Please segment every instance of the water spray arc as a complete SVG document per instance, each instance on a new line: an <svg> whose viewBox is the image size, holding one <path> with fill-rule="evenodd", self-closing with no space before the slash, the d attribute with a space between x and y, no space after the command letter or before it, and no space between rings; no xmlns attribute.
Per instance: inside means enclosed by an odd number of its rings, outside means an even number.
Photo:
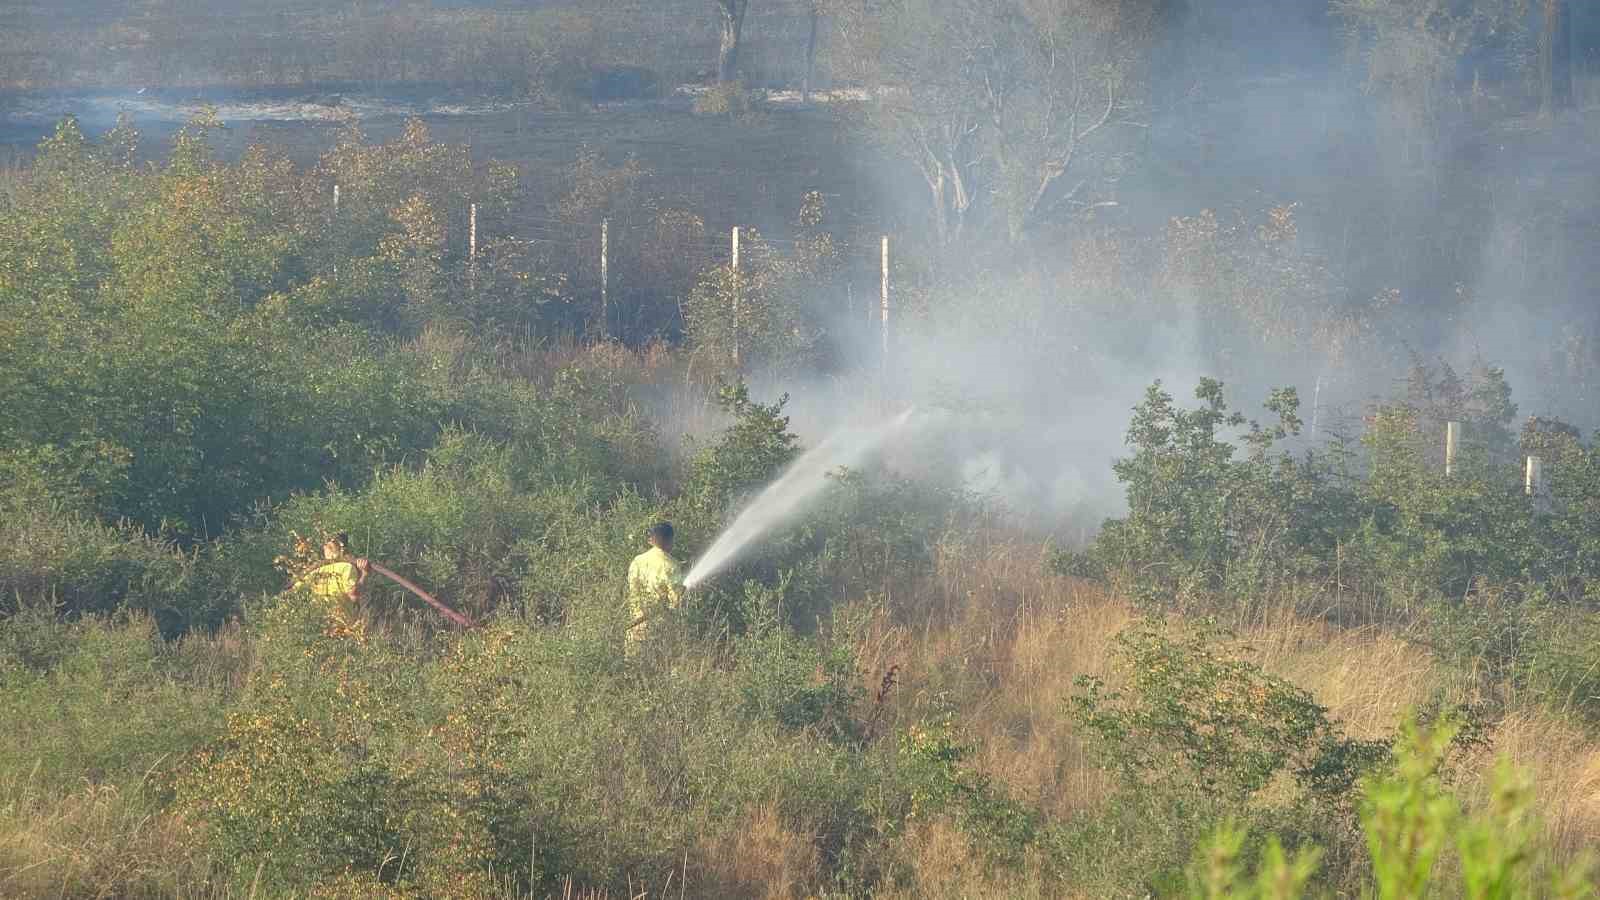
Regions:
<svg viewBox="0 0 1600 900"><path fill-rule="evenodd" d="M914 410L909 409L889 421L866 428L850 428L836 432L798 458L778 479L763 490L711 544L685 577L685 587L693 588L728 565L759 538L796 516L821 494L827 485L827 475L838 468L858 464L912 424Z"/></svg>

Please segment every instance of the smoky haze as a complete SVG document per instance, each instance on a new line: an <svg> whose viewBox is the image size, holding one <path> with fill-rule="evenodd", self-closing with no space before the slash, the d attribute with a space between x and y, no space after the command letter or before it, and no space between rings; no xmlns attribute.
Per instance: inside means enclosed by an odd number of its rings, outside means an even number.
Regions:
<svg viewBox="0 0 1600 900"><path fill-rule="evenodd" d="M855 309L829 326L855 375L844 384L791 377L764 381L769 393L790 392L796 424L808 437L825 435L838 424L906 406L951 411L942 428L924 430L895 460L997 498L1036 526L1073 536L1123 508L1108 466L1120 454L1131 409L1155 380L1184 403L1201 375L1223 378L1232 405L1251 417L1274 385L1298 388L1304 427L1297 450L1359 434L1360 415L1376 402L1397 397L1413 364L1446 364L1464 375L1478 365L1505 368L1521 415L1557 416L1588 431L1600 424L1595 380L1600 176L1584 92L1600 14L1573 8L1575 108L1544 113L1519 91L1525 75L1510 38L1462 54L1438 81L1436 107L1419 111L1367 66L1376 51L1323 4L1194 4L1157 46L1177 51L1156 78L1114 174L1099 173L1102 205L1052 222L1025 245L985 246L982 240L894 249L917 261L892 267L890 346L885 366L875 323ZM1207 211L1238 233L1186 242L1177 219L1192 223ZM904 216L927 215L926 186L906 177L893 198ZM1273 209L1290 210L1287 232L1268 241ZM821 309L839 309L841 297L817 298ZM1538 23L1525 20L1500 24L1502 32Z"/></svg>
<svg viewBox="0 0 1600 900"><path fill-rule="evenodd" d="M1306 447L1350 430L1368 404L1394 395L1414 361L1505 367L1522 415L1555 415L1588 430L1600 424L1600 263L1600 143L1594 122L1600 8L1571 1L1561 35L1572 96L1548 109L1538 89L1542 19L1517 0L1463 0L1448 5L1451 27L1431 31L1406 16L1413 0L1355 4L1327 0L1018 4L1032 15L1049 6L1087 17L1113 7L1151 12L1129 99L1021 233L1006 233L999 136L963 164L975 187L966 231L940 239L916 156L887 138L881 121L850 104L767 104L708 148L667 129L702 129L687 107L714 76L717 26L712 3L671 3L366 4L337 20L305 3L213 9L168 34L164 6L134 23L108 5L79 1L51 16L41 4L18 6L13 40L69 42L73 34L123 35L93 77L30 52L8 55L0 130L32 140L55 112L82 109L87 86L116 91L124 107L159 118L184 103L125 98L144 86L225 102L235 123L273 119L260 137L324 146L315 121L336 105L381 127L416 112L480 149L550 175L534 151L562 142L557 156L590 139L563 131L626 135L604 148L612 161L636 154L660 173L660 203L692 206L722 184L737 183L702 213L709 233L735 223L782 233L803 189L827 183L829 217L851 271L808 297L808 317L828 346L828 361L808 370L747 371L760 398L788 393L795 426L813 445L835 429L915 407L949 414L890 460L997 498L1039 527L1074 533L1120 511L1121 493L1107 466L1122 450L1130 410L1156 379L1182 403L1202 375L1224 379L1232 405L1251 416L1272 386L1298 388ZM740 65L746 85L789 89L805 78L807 6L752 0ZM872 89L848 11L825 4L812 87ZM827 144L832 155L799 167L773 161L739 134L790 126L791 141ZM877 233L891 234L891 324L887 359L877 327ZM565 118L529 119L535 95L559 89L590 92ZM710 427L675 416L664 400L661 427L669 432ZM326 82L344 85L337 103L308 87ZM600 107L619 90L633 106ZM640 138L638 121L663 129Z"/></svg>

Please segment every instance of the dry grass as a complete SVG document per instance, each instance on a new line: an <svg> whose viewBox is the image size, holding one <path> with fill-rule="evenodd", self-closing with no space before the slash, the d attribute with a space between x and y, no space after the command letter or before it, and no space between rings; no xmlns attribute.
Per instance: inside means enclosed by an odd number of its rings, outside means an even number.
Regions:
<svg viewBox="0 0 1600 900"><path fill-rule="evenodd" d="M698 849L698 864L687 869L687 877L696 896L718 896L773 900L806 895L807 889L821 880L822 866L814 836L801 833L786 825L773 807L762 807L746 813L729 831L715 837L703 838Z"/></svg>
<svg viewBox="0 0 1600 900"><path fill-rule="evenodd" d="M1011 898L1026 900L1033 898L1073 896L1062 892L1062 887L1044 879L1037 865L1027 864L1019 872L995 872L983 863L982 855L960 831L943 820L912 825L901 840L905 868L911 882L907 887L885 891L878 895L885 900L911 900L915 898L972 898L976 900Z"/></svg>
<svg viewBox="0 0 1600 900"><path fill-rule="evenodd" d="M36 791L28 781L0 784L0 897L214 897L210 862L195 852L184 826L143 795L140 785L126 790L109 785L88 785L64 796Z"/></svg>
<svg viewBox="0 0 1600 900"><path fill-rule="evenodd" d="M1262 666L1311 692L1353 736L1370 738L1392 733L1408 711L1425 703L1431 696L1442 695L1449 699L1461 699L1458 688L1426 651L1392 635L1373 628L1343 629L1312 622L1289 620L1248 632L1244 635Z"/></svg>
<svg viewBox="0 0 1600 900"><path fill-rule="evenodd" d="M1600 846L1600 741L1568 721L1544 710L1515 710L1498 723L1491 735L1495 751L1506 755L1532 776L1549 841L1564 858L1570 859ZM1484 765L1468 785L1470 795L1481 802L1487 790L1489 767Z"/></svg>
<svg viewBox="0 0 1600 900"><path fill-rule="evenodd" d="M1116 787L1067 713L1078 675L1110 675L1112 639L1137 618L1129 602L1095 585L1047 574L1038 545L981 537L940 549L938 564L916 591L894 600L860 634L858 647L868 694L866 711L881 736L920 716L935 702L950 704L979 748L975 763L1017 798L1066 821L1102 809ZM194 862L185 832L140 790L88 785L65 795L46 795L24 781L0 784L0 896L226 896L203 861ZM1342 628L1283 609L1259 612L1238 630L1240 652L1311 692L1355 736L1376 737L1392 733L1411 709L1435 699L1467 700L1468 684L1417 646L1381 628ZM1470 761L1461 784L1469 806L1483 803L1495 754L1505 754L1533 777L1550 845L1561 864L1600 844L1600 740L1561 714L1514 703L1492 732L1495 752ZM675 872L655 872L647 896L778 898L815 896L828 879L816 836L769 804L745 809L721 832L701 836ZM917 821L896 841L892 857L901 882L887 897L997 897L1074 896L1024 869L997 875L965 835L945 820ZM182 651L223 693L234 691L251 664L248 644L235 629L191 640ZM895 667L894 687L880 704L875 697L889 668ZM573 886L564 895L594 897Z"/></svg>
<svg viewBox="0 0 1600 900"><path fill-rule="evenodd" d="M1045 574L1035 548L997 543L942 561L926 594L925 620L893 626L880 621L860 647L873 680L891 665L900 665L897 716L903 720L929 691L949 685L939 674L954 669L967 674L960 719L981 747L975 763L1019 797L1058 817L1073 817L1101 807L1114 787L1066 713L1075 678L1084 674L1109 676L1111 640L1137 617L1132 604L1097 586ZM1392 734L1411 711L1436 699L1451 703L1472 699L1470 681L1436 662L1425 649L1379 627L1343 628L1284 609L1260 612L1238 629L1240 652L1312 693L1353 737L1374 738ZM1550 844L1561 864L1600 844L1600 739L1555 713L1515 705L1492 732L1494 752L1465 763L1463 790L1469 807L1482 803L1496 754L1504 753L1533 777ZM916 889L906 896L1029 896L1028 878L993 886L978 875L959 834L932 825L906 834L905 853L915 861Z"/></svg>

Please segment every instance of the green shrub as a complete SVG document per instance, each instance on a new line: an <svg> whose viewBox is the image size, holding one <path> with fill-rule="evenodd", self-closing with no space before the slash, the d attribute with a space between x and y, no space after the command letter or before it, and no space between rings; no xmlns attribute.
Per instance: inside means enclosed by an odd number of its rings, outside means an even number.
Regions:
<svg viewBox="0 0 1600 900"><path fill-rule="evenodd" d="M1441 659L1481 678L1487 687L1507 686L1519 696L1544 704L1551 709L1578 714L1593 721L1600 720L1600 663L1595 647L1600 646L1600 617L1591 611L1576 609L1539 595L1523 596L1514 589L1477 591L1471 603L1438 603L1429 608L1425 619L1427 641Z"/></svg>
<svg viewBox="0 0 1600 900"><path fill-rule="evenodd" d="M1074 572L1103 573L1127 585L1144 603L1192 608L1255 602L1312 585L1330 585L1370 601L1369 610L1395 609L1414 614L1427 602L1461 600L1490 589L1582 599L1595 583L1587 549L1593 511L1588 501L1593 453L1569 431L1525 434L1522 450L1544 452L1559 475L1549 496L1529 497L1523 490L1523 468L1506 425L1516 410L1501 372L1482 368L1467 378L1418 366L1403 399L1375 407L1358 447L1341 441L1327 454L1309 452L1299 459L1273 448L1299 431L1298 401L1292 390L1274 391L1267 405L1278 423L1264 428L1229 412L1220 383L1205 378L1197 389L1198 408L1182 409L1156 384L1136 409L1127 438L1133 453L1113 466L1128 495L1129 514L1109 522L1086 558L1060 557ZM1443 422L1460 420L1466 438L1450 475L1442 469ZM1246 452L1224 437L1236 428Z"/></svg>
<svg viewBox="0 0 1600 900"><path fill-rule="evenodd" d="M878 832L862 820L862 800L876 776L851 743L838 741L856 689L845 659L791 634L785 647L763 640L740 645L728 658L679 634L663 634L641 659L625 663L614 639L584 628L547 628L503 620L474 631L443 636L421 656L376 633L362 638L333 628L317 606L288 594L262 610L252 628L259 655L223 733L189 756L177 786L176 810L195 824L209 851L233 865L240 881L256 878L277 891L305 890L337 878L381 880L403 890L461 895L488 889L493 879L527 893L561 890L561 878L619 891L641 873L672 870L707 837L734 827L756 805L772 805L785 819L806 823L832 854L847 855ZM813 683L817 661L835 669L830 685Z"/></svg>
<svg viewBox="0 0 1600 900"><path fill-rule="evenodd" d="M268 885L305 888L321 877L350 868L374 872L405 848L401 818L416 798L415 781L393 766L394 752L416 738L411 722L418 666L387 651L383 646L331 630L323 607L296 593L267 609L255 628L259 662L239 706L230 711L224 732L194 753L177 781L175 804L179 813L204 824L207 843L219 856L232 861L240 878L261 870Z"/></svg>
<svg viewBox="0 0 1600 900"><path fill-rule="evenodd" d="M1292 776L1304 796L1332 806L1347 796L1360 775L1387 757L1387 743L1348 739L1307 692L1233 655L1217 642L1219 635L1204 628L1174 637L1159 627L1144 623L1116 637L1116 660L1130 680L1122 692L1107 692L1103 681L1093 677L1080 678L1080 692L1074 699L1074 717L1103 742L1110 764L1131 786L1165 784L1169 788L1191 785L1204 794L1239 804L1249 801L1281 774Z"/></svg>
<svg viewBox="0 0 1600 900"><path fill-rule="evenodd" d="M839 647L828 650L780 626L744 638L736 645L744 710L751 716L772 720L786 728L812 728L832 737L851 737L856 730L852 709L863 693L855 660L847 648Z"/></svg>
<svg viewBox="0 0 1600 900"><path fill-rule="evenodd" d="M524 445L502 443L458 430L448 430L417 466L389 468L357 491L332 487L319 494L298 496L264 514L259 528L242 534L217 551L218 568L228 572L237 590L278 590L282 577L269 568L270 560L292 544L292 533L315 534L321 529L349 532L355 552L382 563L425 587L433 595L478 617L499 605L521 606L545 621L566 618L571 602L604 594L620 597L622 568L649 518L646 506L634 494L607 497L597 473L573 482L552 479L541 454ZM434 616L397 587L377 576L369 581L372 608L383 613L408 608L431 620ZM597 507L610 509L610 515L597 515Z"/></svg>
<svg viewBox="0 0 1600 900"><path fill-rule="evenodd" d="M949 815L993 864L1016 866L1046 837L1043 817L1035 810L1010 797L992 778L965 763L976 748L962 738L950 718L938 718L911 726L898 737L895 778L907 798L905 820Z"/></svg>
<svg viewBox="0 0 1600 900"><path fill-rule="evenodd" d="M1500 900L1540 897L1578 898L1596 895L1586 862L1551 872L1539 841L1535 801L1526 779L1504 759L1496 770L1489 807L1470 816L1464 814L1457 799L1442 787L1438 773L1457 736L1449 725L1427 733L1409 723L1403 732L1393 771L1369 778L1360 815L1372 861L1372 885L1365 895L1392 900L1445 894ZM1191 896L1198 898L1252 898L1294 900L1309 896L1308 883L1315 872L1320 849L1305 847L1290 861L1276 838L1270 839L1251 880L1239 863L1245 831L1232 823L1219 830L1191 869ZM1453 856L1454 871L1442 864Z"/></svg>
<svg viewBox="0 0 1600 900"><path fill-rule="evenodd" d="M63 615L74 616L90 613L110 613L124 608L141 610L154 617L168 634L215 618L214 598L207 589L198 556L179 549L131 524L107 525L73 507L83 505L47 497L23 499L10 492L0 499L0 614L14 612L24 603L48 604Z"/></svg>
<svg viewBox="0 0 1600 900"><path fill-rule="evenodd" d="M1118 480L1125 484L1130 512L1125 519L1108 523L1096 552L1112 567L1132 575L1140 597L1147 602L1186 602L1226 590L1249 596L1271 588L1289 572L1299 504L1322 499L1320 472L1268 455L1273 443L1299 431L1298 401L1292 389L1275 391L1266 406L1278 422L1267 429L1252 423L1244 436L1251 450L1246 459L1235 459L1236 446L1222 439L1224 430L1246 425L1243 415L1228 412L1221 382L1203 378L1195 392L1202 405L1192 410L1178 409L1157 382L1136 409L1127 437L1134 454L1113 464ZM1262 552L1266 547L1279 548L1269 556Z"/></svg>
<svg viewBox="0 0 1600 900"><path fill-rule="evenodd" d="M771 480L800 453L796 435L788 431L789 418L781 413L788 399L786 395L768 406L752 400L743 381L719 389L716 400L732 421L715 442L694 449L684 483L683 502L702 515L713 517L726 513L730 505Z"/></svg>
<svg viewBox="0 0 1600 900"><path fill-rule="evenodd" d="M809 228L793 254L781 254L750 229L741 234L739 269L721 265L704 271L688 295L682 299L685 335L697 370L717 376L737 376L742 370L786 374L813 371L827 363L826 333L816 324L821 317L814 305L841 264L831 236Z"/></svg>
<svg viewBox="0 0 1600 900"><path fill-rule="evenodd" d="M1387 581L1400 597L1463 597L1480 578L1498 584L1534 576L1539 566L1533 506L1520 491L1517 467L1496 463L1484 450L1463 451L1453 474L1446 476L1441 465L1433 463L1428 450L1444 430L1424 431L1418 410L1406 405L1380 407L1363 439L1370 456L1369 470L1359 490L1367 521L1352 542L1358 554L1366 555L1372 579Z"/></svg>
<svg viewBox="0 0 1600 900"><path fill-rule="evenodd" d="M195 541L219 535L257 502L314 487L326 479L358 483L376 466L427 446L441 421L449 420L450 373L416 372L413 359L393 355L372 329L417 333L434 324L461 321L487 328L549 285L524 266L505 278L462 279L460 251L443 245L458 196L479 196L487 209L514 187L510 171L493 164L480 176L461 149L436 144L417 122L393 143L372 146L350 133L324 160L322 175L344 188L339 217L330 233L319 202L322 187L282 158L252 150L235 164L216 163L204 141L211 123L203 119L184 131L165 169L140 170L118 161L120 137L93 145L69 122L42 148L41 175L19 205L0 216L0 308L12 326L0 331L0 417L19 424L0 439L2 455L55 453L55 478L81 481L96 514ZM86 467L88 449L103 461Z"/></svg>
<svg viewBox="0 0 1600 900"><path fill-rule="evenodd" d="M1135 885L1159 892L1176 890L1199 841L1220 820L1232 817L1287 831L1294 842L1314 837L1330 844L1343 877L1355 863L1355 785L1360 776L1386 760L1388 743L1350 739L1307 692L1234 655L1208 626L1176 634L1146 622L1117 636L1114 660L1129 681L1120 692L1108 692L1100 678L1081 677L1071 714L1095 739L1110 770L1118 775L1122 784L1104 823L1078 829L1092 848L1107 840L1105 829L1138 828L1141 842L1127 853Z"/></svg>
<svg viewBox="0 0 1600 900"><path fill-rule="evenodd" d="M63 510L87 514L106 507L109 500L125 491L132 455L128 449L100 440L78 442L69 446L21 444L0 452L0 505L8 514L55 505Z"/></svg>
<svg viewBox="0 0 1600 900"><path fill-rule="evenodd" d="M118 621L90 616L71 624L55 620L48 607L34 607L0 618L0 717L8 724L0 735L0 782L21 791L23 782L47 794L73 790L87 782L138 791L152 770L175 763L177 757L221 729L222 697L191 678L175 648L164 642L152 619L137 614Z"/></svg>

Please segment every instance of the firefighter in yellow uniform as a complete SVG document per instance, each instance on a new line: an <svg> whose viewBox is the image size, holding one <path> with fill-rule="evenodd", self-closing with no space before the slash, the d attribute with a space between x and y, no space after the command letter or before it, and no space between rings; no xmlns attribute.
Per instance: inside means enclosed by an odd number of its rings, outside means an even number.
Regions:
<svg viewBox="0 0 1600 900"><path fill-rule="evenodd" d="M646 535L651 548L633 559L629 567L627 595L631 617L626 639L627 650L631 654L647 634L651 623L665 612L679 609L684 591L681 567L672 556L673 529L670 523L661 522L653 526Z"/></svg>
<svg viewBox="0 0 1600 900"><path fill-rule="evenodd" d="M316 597L328 603L331 609L348 627L356 622L362 588L369 572L367 559L357 558L351 561L347 556L348 535L342 532L328 539L323 548L323 556L328 562L306 574L295 584L295 588L305 587Z"/></svg>

